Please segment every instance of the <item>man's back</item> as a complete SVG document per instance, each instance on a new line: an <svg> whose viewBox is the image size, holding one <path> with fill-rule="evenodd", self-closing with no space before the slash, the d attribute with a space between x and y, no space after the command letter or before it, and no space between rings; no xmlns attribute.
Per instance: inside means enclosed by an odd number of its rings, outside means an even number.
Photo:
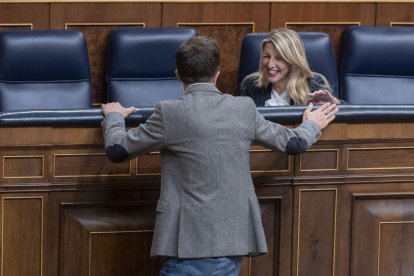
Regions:
<svg viewBox="0 0 414 276"><path fill-rule="evenodd" d="M153 255L169 255L183 257L203 257L241 255L263 253L267 251L260 218L260 212L251 179L249 165L249 152L250 146L255 137L255 104L249 99L222 94L214 86L207 84L196 84L189 88L181 100L164 102L159 105L163 115L163 125L166 139L164 148L161 152L163 170L160 201L158 210L157 223L152 252Z"/></svg>
<svg viewBox="0 0 414 276"><path fill-rule="evenodd" d="M193 84L187 91L181 100L164 101L157 105L153 114L144 124L125 133L123 117L121 113L113 112L107 115L102 123L105 130L105 144L108 157L118 161L155 150L161 149L162 168L161 193L157 208L157 215L151 255L163 255L184 258L199 258L206 257L261 254L268 252L261 222L260 208L254 191L249 166L249 150L252 142L264 145L270 148L292 153L304 152L319 137L320 129L314 122L307 120L295 129L289 129L277 124L267 121L258 113L252 100L246 97L235 97L223 94L212 84Z"/></svg>
<svg viewBox="0 0 414 276"><path fill-rule="evenodd" d="M210 85L195 85L178 101L167 101L162 104L165 122L164 126L167 139L166 149L172 151L179 157L181 162L185 161L186 171L195 171L199 174L203 174L205 178L220 177L231 172L232 168L237 170L237 174L244 173L243 177L250 178L249 163L249 152L250 146L255 137L254 119L255 113L255 107L251 100L220 93L216 88ZM234 180L233 174L226 182ZM201 181L199 177L193 181Z"/></svg>

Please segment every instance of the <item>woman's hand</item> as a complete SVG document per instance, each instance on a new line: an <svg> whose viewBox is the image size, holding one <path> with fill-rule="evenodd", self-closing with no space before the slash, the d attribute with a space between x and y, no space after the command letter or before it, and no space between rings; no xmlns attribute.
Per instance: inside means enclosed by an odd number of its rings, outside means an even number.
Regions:
<svg viewBox="0 0 414 276"><path fill-rule="evenodd" d="M340 101L333 96L329 91L325 89L326 90L318 90L311 93L308 93L309 103L311 103L321 105L327 103L336 104L340 104Z"/></svg>

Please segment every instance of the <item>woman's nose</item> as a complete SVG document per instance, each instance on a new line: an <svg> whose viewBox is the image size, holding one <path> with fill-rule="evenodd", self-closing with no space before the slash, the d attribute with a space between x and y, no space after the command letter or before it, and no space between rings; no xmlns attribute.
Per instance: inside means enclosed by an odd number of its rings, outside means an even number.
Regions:
<svg viewBox="0 0 414 276"><path fill-rule="evenodd" d="M267 65L268 67L272 67L276 65L276 60L272 58L270 59L269 60L269 61Z"/></svg>

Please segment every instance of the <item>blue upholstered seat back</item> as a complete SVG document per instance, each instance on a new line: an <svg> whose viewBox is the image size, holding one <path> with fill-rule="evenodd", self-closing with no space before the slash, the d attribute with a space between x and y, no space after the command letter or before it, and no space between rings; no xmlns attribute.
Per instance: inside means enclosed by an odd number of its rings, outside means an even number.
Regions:
<svg viewBox="0 0 414 276"><path fill-rule="evenodd" d="M0 111L26 110L33 109L79 109L92 107L92 94L89 59L85 39L81 32L65 30L34 30L32 31L9 31L0 33Z"/></svg>
<svg viewBox="0 0 414 276"><path fill-rule="evenodd" d="M130 28L116 29L110 34L108 50L107 86L108 102L116 101L125 106L146 107L155 106L159 101L167 99L175 99L183 96L183 87L181 82L177 80L175 73L176 66L175 59L175 53L181 43L196 35L195 29L180 27L176 28Z"/></svg>
<svg viewBox="0 0 414 276"><path fill-rule="evenodd" d="M318 32L298 32L299 35L303 41L307 58L312 71L319 73L325 76L331 85L333 93L338 97L338 77L335 56L331 39L326 33ZM259 66L260 58L261 42L268 33L260 32L247 34L243 39L240 54L238 78L238 87L245 76L258 70Z"/></svg>
<svg viewBox="0 0 414 276"><path fill-rule="evenodd" d="M350 104L414 104L414 28L410 27L381 27L357 26L348 28L345 33L343 43L343 58L341 75L342 98Z"/></svg>

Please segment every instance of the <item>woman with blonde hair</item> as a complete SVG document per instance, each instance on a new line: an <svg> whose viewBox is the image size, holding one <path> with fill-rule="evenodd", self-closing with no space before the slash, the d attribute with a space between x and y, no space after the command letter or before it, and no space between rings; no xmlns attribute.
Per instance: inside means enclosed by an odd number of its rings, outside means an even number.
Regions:
<svg viewBox="0 0 414 276"><path fill-rule="evenodd" d="M302 41L298 34L294 31L286 28L279 28L271 31L267 37L262 41L261 46L260 68L258 72L249 75L242 81L241 85L240 96L250 96L258 106L306 105L311 102L317 104L321 104L328 102L336 104L341 102L333 96L328 82L324 76L316 72L312 72L306 58L304 46Z"/></svg>

